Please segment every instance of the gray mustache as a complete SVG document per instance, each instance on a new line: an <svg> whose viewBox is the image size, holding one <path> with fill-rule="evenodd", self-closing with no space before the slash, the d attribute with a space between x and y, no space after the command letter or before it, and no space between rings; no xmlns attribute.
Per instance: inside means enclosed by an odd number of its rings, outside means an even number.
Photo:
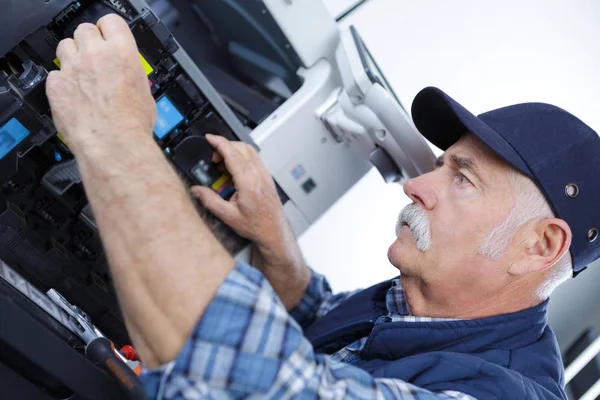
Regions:
<svg viewBox="0 0 600 400"><path fill-rule="evenodd" d="M409 225L410 229L415 240L418 248L421 251L427 251L431 246L431 235L430 226L427 213L423 208L416 204L412 203L403 208L398 217L398 220L396 226L396 236L398 236L401 228L405 225Z"/></svg>

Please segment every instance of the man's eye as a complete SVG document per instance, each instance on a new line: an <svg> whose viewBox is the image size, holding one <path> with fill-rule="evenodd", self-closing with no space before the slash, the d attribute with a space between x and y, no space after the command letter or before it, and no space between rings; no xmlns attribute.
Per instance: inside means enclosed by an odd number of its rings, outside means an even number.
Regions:
<svg viewBox="0 0 600 400"><path fill-rule="evenodd" d="M466 184L471 184L470 180L464 175L460 173L457 173L455 176L455 181L459 184L461 185Z"/></svg>

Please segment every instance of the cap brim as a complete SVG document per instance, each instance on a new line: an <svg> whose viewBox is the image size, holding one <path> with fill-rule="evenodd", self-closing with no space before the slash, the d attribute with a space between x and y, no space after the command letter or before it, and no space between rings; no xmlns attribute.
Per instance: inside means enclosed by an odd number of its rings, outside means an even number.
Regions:
<svg viewBox="0 0 600 400"><path fill-rule="evenodd" d="M460 139L465 133L469 132L473 134L507 162L528 176L533 178L532 172L521 157L499 132L493 129L479 118L470 112L440 89L433 87L427 87L419 92L413 102L411 111L414 124L424 137L442 150L446 150Z"/></svg>

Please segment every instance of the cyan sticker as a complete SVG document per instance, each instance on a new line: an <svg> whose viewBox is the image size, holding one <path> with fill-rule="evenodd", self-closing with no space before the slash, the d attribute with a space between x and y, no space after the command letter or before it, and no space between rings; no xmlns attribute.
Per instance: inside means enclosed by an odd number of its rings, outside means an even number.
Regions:
<svg viewBox="0 0 600 400"><path fill-rule="evenodd" d="M162 139L180 123L184 120L184 116L177 109L167 96L164 96L156 102L157 109L157 117L154 132L157 138Z"/></svg>
<svg viewBox="0 0 600 400"><path fill-rule="evenodd" d="M24 139L30 134L29 130L19 122L16 118L12 118L0 128L0 159L2 158L12 150Z"/></svg>
<svg viewBox="0 0 600 400"><path fill-rule="evenodd" d="M291 173L295 180L297 180L301 179L304 175L306 171L302 165L298 164L297 166L292 169Z"/></svg>

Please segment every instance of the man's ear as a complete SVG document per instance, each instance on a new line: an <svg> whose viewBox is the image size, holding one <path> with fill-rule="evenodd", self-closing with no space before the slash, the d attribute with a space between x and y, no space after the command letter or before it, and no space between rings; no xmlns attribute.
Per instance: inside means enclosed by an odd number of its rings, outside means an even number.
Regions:
<svg viewBox="0 0 600 400"><path fill-rule="evenodd" d="M521 237L517 244L519 247L517 250L518 257L510 266L508 272L512 275L521 275L533 272L537 272L546 270L552 267L564 253L568 251L571 243L572 234L569 226L564 220L556 218L549 218L536 222L531 222L524 224L521 228L519 233Z"/></svg>

